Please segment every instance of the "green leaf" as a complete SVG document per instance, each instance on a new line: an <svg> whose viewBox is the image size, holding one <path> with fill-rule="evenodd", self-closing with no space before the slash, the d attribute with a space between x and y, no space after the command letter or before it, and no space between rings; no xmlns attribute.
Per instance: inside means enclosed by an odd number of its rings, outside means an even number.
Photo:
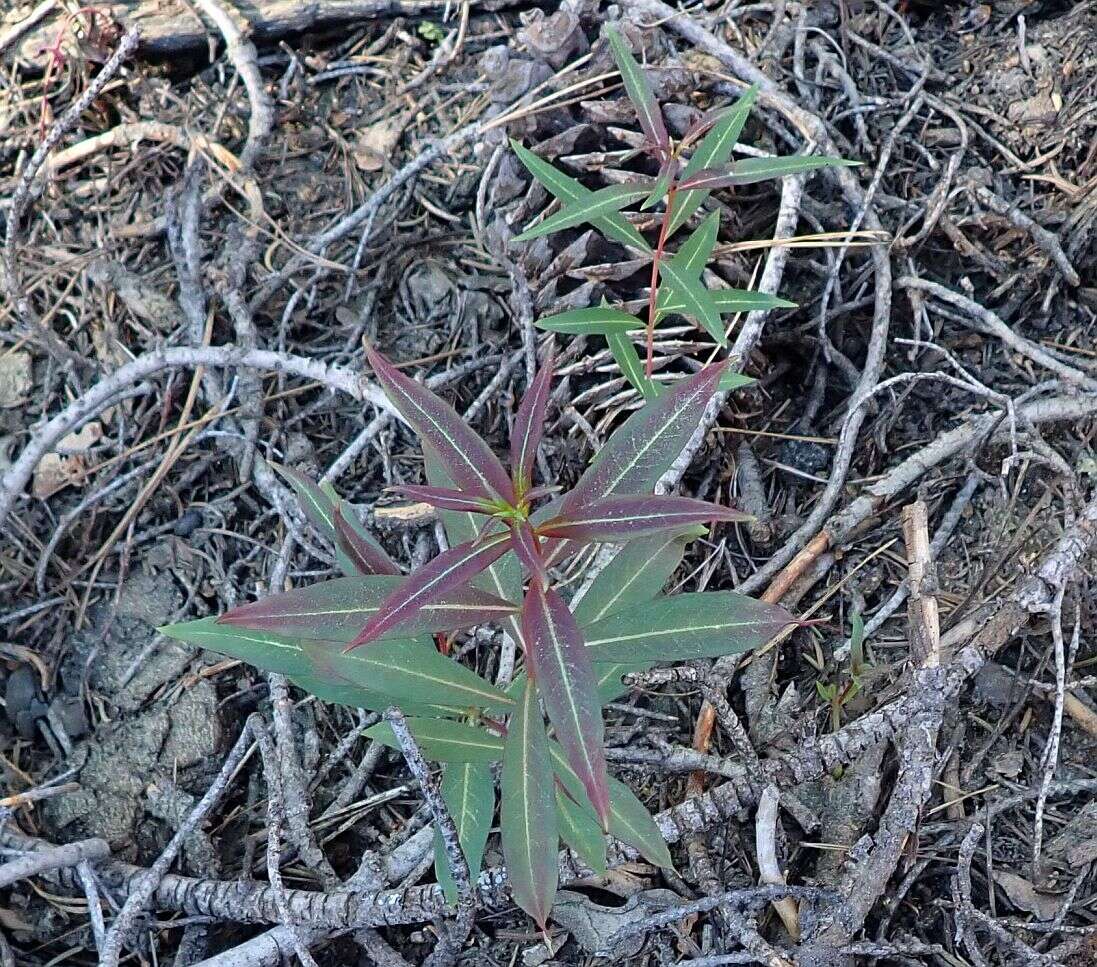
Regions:
<svg viewBox="0 0 1097 967"><path fill-rule="evenodd" d="M728 591L681 594L653 600L606 618L587 627L585 633L592 659L597 662L675 662L740 653L763 645L793 622L791 614L779 606L768 604Z"/></svg>
<svg viewBox="0 0 1097 967"><path fill-rule="evenodd" d="M337 679L390 696L394 704L409 703L507 711L515 704L504 692L461 664L440 654L429 639L378 641L369 647L347 652L326 642L303 642L312 663L313 674L326 679Z"/></svg>
<svg viewBox="0 0 1097 967"><path fill-rule="evenodd" d="M747 185L775 178L804 173L827 167L858 166L859 162L838 158L800 155L796 156L752 158L742 159L725 166L704 169L683 180L683 186L691 186L688 190L712 190L725 187Z"/></svg>
<svg viewBox="0 0 1097 967"><path fill-rule="evenodd" d="M584 628L600 620L651 600L659 594L682 560L687 543L693 538L704 535L708 530L703 527L693 527L677 532L671 532L633 541L623 546L593 581L587 591L577 604L573 604L573 612L579 625Z"/></svg>
<svg viewBox="0 0 1097 967"><path fill-rule="evenodd" d="M757 86L751 86L712 127L693 153L682 174L682 178L687 178L706 168L721 165L727 162L756 100L758 91ZM691 191L679 191L676 195L667 235L673 234L703 202L709 193L701 190Z"/></svg>
<svg viewBox="0 0 1097 967"><path fill-rule="evenodd" d="M600 306L571 310L537 320L536 326L542 330L578 335L598 334L605 335L627 332L645 327L643 321L630 314L604 304Z"/></svg>
<svg viewBox="0 0 1097 967"><path fill-rule="evenodd" d="M651 208L664 198L667 194L672 180L677 171L677 163L672 159L662 165L656 181L650 193L641 204L641 211Z"/></svg>
<svg viewBox="0 0 1097 967"><path fill-rule="evenodd" d="M629 383L646 399L656 399L663 387L646 377L643 364L634 345L628 337L622 333L608 333L605 338L612 355Z"/></svg>
<svg viewBox="0 0 1097 967"><path fill-rule="evenodd" d="M436 706L459 709L473 707L504 711L514 706L511 698L467 668L439 654L429 638L387 640L365 650L344 654L339 645L219 624L214 617L159 628L163 635L249 663L267 671L286 675L323 700L364 708L377 707L370 695L383 697L380 708L395 703L408 710Z"/></svg>
<svg viewBox="0 0 1097 967"><path fill-rule="evenodd" d="M628 786L611 776L609 780L610 792L611 825L610 832L618 839L634 848L648 861L662 868L673 869L673 862L665 841L654 819Z"/></svg>
<svg viewBox="0 0 1097 967"><path fill-rule="evenodd" d="M242 661L267 671L294 677L310 675L312 664L300 640L271 632L246 629L218 624L216 616L164 626L156 629L165 636Z"/></svg>
<svg viewBox="0 0 1097 967"><path fill-rule="evenodd" d="M700 280L684 271L681 266L672 259L659 265L660 278L670 282L674 290L676 299L684 305L682 312L698 321L720 346L726 346L727 338L720 317L720 313L709 291L701 284Z"/></svg>
<svg viewBox="0 0 1097 967"><path fill-rule="evenodd" d="M643 672L651 668L655 663L651 662L643 663L610 663L596 662L595 669L597 687L599 698L603 705L613 701L628 691L622 682L622 676L627 674Z"/></svg>
<svg viewBox="0 0 1097 967"><path fill-rule="evenodd" d="M495 790L490 766L455 762L447 766L440 787L440 793L456 826L460 845L469 867L471 879L474 885L480 871L485 845L490 831L495 803ZM442 887L448 902L455 903L457 899L457 888L451 873L448 859L440 833L435 832L435 868L437 880Z"/></svg>
<svg viewBox="0 0 1097 967"><path fill-rule="evenodd" d="M603 874L607 871L606 839L592 810L572 799L558 784L555 789L556 813L557 823L561 839L597 874Z"/></svg>
<svg viewBox="0 0 1097 967"><path fill-rule="evenodd" d="M699 281L702 270L709 261L717 238L719 227L719 212L714 212L703 221L671 259L677 270L683 274ZM658 292L656 316L660 319L671 313L685 313L687 304L686 296L678 294L671 278L664 278Z"/></svg>
<svg viewBox="0 0 1097 967"><path fill-rule="evenodd" d="M544 929L555 898L558 881L557 849L558 845L552 764L535 686L527 679L518 707L511 717L504 752L501 780L501 799L500 822L503 851L514 900Z"/></svg>
<svg viewBox="0 0 1097 967"><path fill-rule="evenodd" d="M335 579L277 594L233 609L217 618L219 624L274 632L283 635L329 641L345 645L351 642L391 594L406 582L403 576L371 575ZM516 611L515 605L475 588L459 588L424 606L410 618L385 634L390 638L407 638L421 634L454 630L505 618Z"/></svg>
<svg viewBox="0 0 1097 967"><path fill-rule="evenodd" d="M383 711L393 704L393 698L371 690L341 682L330 682L315 676L305 675L303 676L289 676L289 680L299 688L324 702L342 705L352 708L373 711ZM400 707L408 714L423 717L452 717L467 714L467 709L449 706L431 705L418 705L413 703L403 702Z"/></svg>
<svg viewBox="0 0 1097 967"><path fill-rule="evenodd" d="M622 184L608 186L589 194L586 198L563 205L559 211L518 235L514 240L520 242L527 241L587 222L595 223L598 219L618 212L626 206L646 196L651 190L651 185Z"/></svg>
<svg viewBox="0 0 1097 967"><path fill-rule="evenodd" d="M409 729L426 758L433 761L487 765L503 757L503 739L479 727L431 718L416 718L408 717L407 721ZM387 746L398 751L401 747L388 722L382 722L366 730L365 734Z"/></svg>
<svg viewBox="0 0 1097 967"><path fill-rule="evenodd" d="M723 392L729 392L752 384L758 382L753 378L740 373L730 372L726 372L721 378L719 385L719 390Z"/></svg>
<svg viewBox="0 0 1097 967"><path fill-rule="evenodd" d="M571 178L512 139L511 146L530 174L555 197L565 204L587 200L593 193L579 182ZM651 248L641 234L621 214L612 214L597 218L592 224L605 236L644 252L651 253Z"/></svg>
<svg viewBox="0 0 1097 967"><path fill-rule="evenodd" d="M661 867L671 868L673 864L665 842L655 822L642 804L625 784L610 776L608 780L610 795L609 831L614 837L638 850L644 858ZM554 742L549 742L549 751L553 769L568 793L580 804L585 802L584 790L578 778L571 769L561 748Z"/></svg>
<svg viewBox="0 0 1097 967"><path fill-rule="evenodd" d="M725 289L706 290L717 310L722 315L727 314L779 308L796 308L796 303L765 293L731 288ZM682 313L687 309L684 300L672 291L665 303L660 302L660 310L661 314Z"/></svg>
<svg viewBox="0 0 1097 967"><path fill-rule="evenodd" d="M620 33L613 27L607 25L606 32L610 45L612 55L619 70L628 96L636 109L640 125L648 141L664 155L669 152L669 139L660 108L644 73L632 55Z"/></svg>

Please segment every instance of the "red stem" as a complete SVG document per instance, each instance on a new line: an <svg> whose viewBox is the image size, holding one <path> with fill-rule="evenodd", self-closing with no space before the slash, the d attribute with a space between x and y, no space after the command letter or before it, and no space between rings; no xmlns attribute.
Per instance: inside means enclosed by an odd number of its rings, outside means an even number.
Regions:
<svg viewBox="0 0 1097 967"><path fill-rule="evenodd" d="M648 379L652 379L653 369L653 348L659 276L659 265L664 252L677 187L672 183L668 189L665 211L656 248L653 257L649 296L648 315L646 334L646 359L645 374Z"/></svg>

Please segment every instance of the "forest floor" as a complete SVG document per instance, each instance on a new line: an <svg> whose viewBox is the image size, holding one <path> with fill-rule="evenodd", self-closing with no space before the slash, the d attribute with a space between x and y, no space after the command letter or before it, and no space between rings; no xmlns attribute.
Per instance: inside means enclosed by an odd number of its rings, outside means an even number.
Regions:
<svg viewBox="0 0 1097 967"><path fill-rule="evenodd" d="M759 80L762 94L741 143L764 151L837 153L864 163L845 184L831 171L714 194L724 217L709 285L768 286L799 305L734 321L755 331L735 365L756 382L729 394L681 482L681 493L743 506L757 517L697 543L673 581L676 589L741 589L817 621L708 679L731 703L714 721L691 680L638 689L606 711L612 769L665 819L698 807L705 821L673 847L677 873L632 862L566 883L545 941L500 889L486 885L460 964L743 963L1089 964L1097 958L1097 649L1090 583L1097 503L1097 2L844 0L698 3L680 13L657 0L569 0L540 8L503 0L346 0L99 4L95 15L52 0L0 10L0 301L0 848L0 964L274 965L309 948L317 964L446 962L441 922L417 914L412 888L433 882L429 815L402 759L361 735L376 716L312 699L241 663L172 643L154 630L334 573L331 556L269 464L275 461L331 481L401 563L422 563L437 551L435 516L386 490L423 479L415 435L366 403L365 340L441 391L500 450L543 337L530 322L553 310L646 297L649 267L581 228L524 246L510 240L548 201L507 146L514 137L594 188L621 179L635 125L600 29L619 19L667 108L672 136ZM639 400L599 338L558 339L560 379L545 429L544 464L567 485ZM251 714L273 723L290 844L274 843L283 888L268 887L268 785L261 755L249 754L220 785L217 774ZM826 903L739 908L720 894L759 883L759 852L773 854L788 884L832 890ZM686 324L659 333L657 371L688 374L720 349ZM496 658L486 635L462 659L490 674ZM744 770L734 719L743 721L760 764ZM865 660L853 682L849 640L863 620ZM187 816L201 819L173 855L159 858ZM929 566L908 602L910 560ZM484 858L489 880L503 860L493 839ZM765 785L797 807L773 815ZM920 501L928 512L924 531L905 508ZM934 661L910 657L928 632ZM297 928L271 926L293 908Z"/></svg>

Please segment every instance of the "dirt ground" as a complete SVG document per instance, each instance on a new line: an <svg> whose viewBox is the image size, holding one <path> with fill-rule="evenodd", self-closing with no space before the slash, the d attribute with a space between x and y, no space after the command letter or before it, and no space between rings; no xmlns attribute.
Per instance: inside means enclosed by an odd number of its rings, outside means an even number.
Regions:
<svg viewBox="0 0 1097 967"><path fill-rule="evenodd" d="M729 705L709 721L697 679L649 682L606 711L611 765L671 830L676 873L623 858L602 878L572 866L546 942L500 887L501 852L492 838L473 932L456 959L466 965L747 963L1088 964L1097 960L1097 689L1090 547L1097 529L1097 2L846 0L698 3L679 13L656 0L551 3L323 0L293 13L272 0L106 5L95 18L49 0L0 10L0 282L0 773L0 964L261 965L312 955L319 965L448 963L444 922L417 905L433 883L430 816L402 760L361 735L377 716L317 701L246 665L169 642L154 630L332 574L332 554L268 464L275 461L332 481L397 560L414 567L437 553L435 517L406 511L386 488L423 479L416 438L363 401L364 340L428 379L500 450L541 337L531 320L554 310L645 298L649 265L582 229L521 246L510 240L548 201L507 148L507 137L535 147L592 188L623 179L636 128L599 30L619 19L663 100L673 135L762 76L762 97L741 142L760 151L837 153L865 163L844 182L832 172L716 193L723 224L709 284L772 287L799 306L739 319L736 366L757 381L729 395L680 482L681 493L745 506L757 519L697 543L673 582L681 590L740 588L813 619L777 647L710 672ZM600 339L566 339L543 449L544 467L568 484L638 399ZM245 721L270 721L291 805L280 855L284 891L268 887L267 779L258 753L218 778ZM787 907L739 905L724 893L760 883L759 853L773 853L788 885L821 888ZM691 325L661 331L658 371L689 373L720 351ZM907 581L916 543L901 511L919 499L928 507L927 580ZM462 659L490 675L499 641L489 633L472 637ZM849 638L864 619L866 663L853 682ZM928 665L919 643L933 606L940 616ZM774 820L766 789L773 783L784 807ZM212 786L217 803L187 824ZM157 861L182 827L170 865Z"/></svg>

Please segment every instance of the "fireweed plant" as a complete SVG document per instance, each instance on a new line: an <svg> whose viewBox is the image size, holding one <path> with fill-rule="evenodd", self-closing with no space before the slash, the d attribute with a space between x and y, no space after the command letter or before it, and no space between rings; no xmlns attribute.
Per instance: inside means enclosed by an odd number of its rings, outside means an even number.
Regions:
<svg viewBox="0 0 1097 967"><path fill-rule="evenodd" d="M500 831L508 876L516 902L544 928L556 894L559 838L595 870L606 870L606 831L661 867L672 863L656 824L633 793L606 770L602 706L625 692L622 675L670 662L733 654L760 646L793 623L788 611L727 591L661 595L691 539L705 533L704 523L745 520L737 510L692 498L654 495L651 491L694 432L727 364L710 365L647 402L612 434L570 492L532 479L553 377L551 350L523 399L512 428L509 472L488 445L447 404L370 348L372 369L392 403L422 441L428 485L396 488L405 495L438 508L451 547L406 578L333 489L282 468L312 525L332 542L345 576L265 598L213 617L162 628L165 635L280 673L322 700L373 710L399 705L425 757L446 764L441 788L474 877L478 872L495 811L494 765L500 761ZM500 687L440 652L434 637L489 623L500 625L520 646L524 666L507 688ZM594 542L621 545L617 554L572 607L552 582L553 568ZM436 876L452 898L456 889L438 837ZM373 739L399 747L388 724L368 730Z"/></svg>
<svg viewBox="0 0 1097 967"><path fill-rule="evenodd" d="M757 88L751 87L731 106L698 119L675 144L669 136L660 107L644 74L615 27L605 29L627 95L635 107L644 138L641 149L659 170L655 179L640 177L593 191L513 140L512 148L533 177L559 201L560 208L516 237L515 241L527 241L588 222L607 238L651 259L650 288L644 320L610 303L568 311L537 321L539 328L562 333L604 336L613 356L625 377L648 400L664 390L653 378L655 326L667 316L683 315L700 324L721 348L727 346L727 335L721 315L796 305L766 293L730 288L709 291L701 282L701 273L711 258L719 231L719 210L708 215L672 255L667 243L693 216L713 190L755 183L830 166L857 164L843 159L817 156L754 157L728 162L757 97ZM625 208L639 202L641 212L662 205L654 248L624 215ZM642 363L628 333L645 330L646 355ZM720 389L729 390L752 381L731 371L725 375Z"/></svg>

